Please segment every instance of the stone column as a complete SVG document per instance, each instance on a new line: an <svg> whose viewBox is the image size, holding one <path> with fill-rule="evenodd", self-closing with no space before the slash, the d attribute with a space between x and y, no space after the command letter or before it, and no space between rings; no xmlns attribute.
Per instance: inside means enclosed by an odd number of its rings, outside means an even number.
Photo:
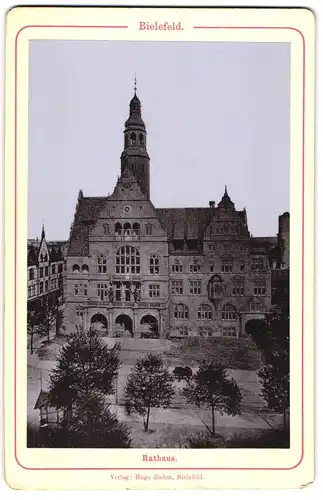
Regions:
<svg viewBox="0 0 323 500"><path fill-rule="evenodd" d="M113 336L113 327L112 310L110 309L108 309L108 320L107 331L107 335L111 337Z"/></svg>
<svg viewBox="0 0 323 500"><path fill-rule="evenodd" d="M138 326L138 311L135 307L133 310L133 318L134 316L133 325L133 334L134 338L139 338L140 334Z"/></svg>

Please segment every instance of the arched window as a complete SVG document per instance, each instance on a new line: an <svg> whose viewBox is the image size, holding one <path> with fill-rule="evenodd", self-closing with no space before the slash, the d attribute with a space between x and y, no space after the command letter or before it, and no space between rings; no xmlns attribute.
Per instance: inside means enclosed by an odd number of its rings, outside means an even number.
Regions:
<svg viewBox="0 0 323 500"><path fill-rule="evenodd" d="M52 274L55 274L56 272L56 266L57 265L53 264L51 270Z"/></svg>
<svg viewBox="0 0 323 500"><path fill-rule="evenodd" d="M172 265L172 272L175 273L182 273L183 271L183 265L181 260L179 259L175 259Z"/></svg>
<svg viewBox="0 0 323 500"><path fill-rule="evenodd" d="M147 223L145 228L146 230L146 234L147 236L152 235L152 225L151 223Z"/></svg>
<svg viewBox="0 0 323 500"><path fill-rule="evenodd" d="M58 273L62 273L63 271L63 264L59 264L58 267Z"/></svg>
<svg viewBox="0 0 323 500"><path fill-rule="evenodd" d="M44 254L44 262L47 262L48 258L47 254Z"/></svg>
<svg viewBox="0 0 323 500"><path fill-rule="evenodd" d="M127 274L129 273L134 274L140 274L140 255L139 250L135 248L130 246L123 246L117 251L116 256L116 274Z"/></svg>
<svg viewBox="0 0 323 500"><path fill-rule="evenodd" d="M212 309L210 305L208 304L201 304L198 309L198 319L201 320L211 320L212 318Z"/></svg>
<svg viewBox="0 0 323 500"><path fill-rule="evenodd" d="M29 272L29 280L33 280L34 278L35 272L34 274L34 269L30 269Z"/></svg>
<svg viewBox="0 0 323 500"><path fill-rule="evenodd" d="M225 256L227 257L223 257L221 261L221 271L224 273L231 273L233 269L233 260L231 256Z"/></svg>
<svg viewBox="0 0 323 500"><path fill-rule="evenodd" d="M228 320L235 321L237 318L237 313L236 309L233 305L229 304L224 304L221 314L222 320Z"/></svg>
<svg viewBox="0 0 323 500"><path fill-rule="evenodd" d="M210 279L208 288L209 292L209 299L216 298L224 293L224 284L222 279L219 275L215 275Z"/></svg>
<svg viewBox="0 0 323 500"><path fill-rule="evenodd" d="M202 268L202 264L200 260L195 258L194 258L190 265L189 270L190 268L190 273L200 273Z"/></svg>
<svg viewBox="0 0 323 500"><path fill-rule="evenodd" d="M131 234L131 224L127 222L125 224L124 222L123 229L123 234L127 236L130 236Z"/></svg>
<svg viewBox="0 0 323 500"><path fill-rule="evenodd" d="M142 133L139 134L139 139L140 145L144 145L144 137Z"/></svg>
<svg viewBox="0 0 323 500"><path fill-rule="evenodd" d="M80 272L80 268L78 264L74 264L72 268L72 270L74 274L78 274Z"/></svg>
<svg viewBox="0 0 323 500"><path fill-rule="evenodd" d="M121 236L122 234L122 227L121 222L120 224L119 222L115 224L115 235Z"/></svg>
<svg viewBox="0 0 323 500"><path fill-rule="evenodd" d="M106 236L110 234L110 229L109 224L104 224L103 227L103 235Z"/></svg>
<svg viewBox="0 0 323 500"><path fill-rule="evenodd" d="M159 274L159 259L158 255L150 255L149 260L149 270L150 274Z"/></svg>
<svg viewBox="0 0 323 500"><path fill-rule="evenodd" d="M175 304L174 307L174 317L175 319L179 319L188 320L189 318L189 312L188 307L184 304Z"/></svg>
<svg viewBox="0 0 323 500"><path fill-rule="evenodd" d="M44 283L42 282L40 282L39 289L39 293L42 294L44 293Z"/></svg>
<svg viewBox="0 0 323 500"><path fill-rule="evenodd" d="M133 131L130 135L130 144L134 144L136 140L136 135Z"/></svg>
<svg viewBox="0 0 323 500"><path fill-rule="evenodd" d="M105 256L101 254L100 254L97 259L97 272L100 274L106 274L107 272L107 260Z"/></svg>
<svg viewBox="0 0 323 500"><path fill-rule="evenodd" d="M84 264L83 266L82 264L82 274L87 274L89 273L89 269L88 265Z"/></svg>
<svg viewBox="0 0 323 500"><path fill-rule="evenodd" d="M135 222L133 225L133 235L139 235L140 233L140 227L139 223Z"/></svg>
<svg viewBox="0 0 323 500"><path fill-rule="evenodd" d="M48 292L48 282L46 279L45 284L45 292Z"/></svg>

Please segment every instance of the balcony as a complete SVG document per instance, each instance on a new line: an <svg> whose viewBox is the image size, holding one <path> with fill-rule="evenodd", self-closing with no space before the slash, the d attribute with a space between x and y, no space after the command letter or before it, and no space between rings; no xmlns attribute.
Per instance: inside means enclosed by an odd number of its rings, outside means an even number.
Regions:
<svg viewBox="0 0 323 500"><path fill-rule="evenodd" d="M88 306L91 307L116 307L131 308L135 307L140 308L152 308L157 309L166 307L165 306L165 304L161 302L157 302L139 301L135 302L131 301L113 301L113 302L98 300L89 300L88 302Z"/></svg>

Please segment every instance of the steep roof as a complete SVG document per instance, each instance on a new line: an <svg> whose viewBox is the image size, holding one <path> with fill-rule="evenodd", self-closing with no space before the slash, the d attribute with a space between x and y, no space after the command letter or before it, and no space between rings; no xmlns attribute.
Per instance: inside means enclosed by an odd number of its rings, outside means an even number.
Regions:
<svg viewBox="0 0 323 500"><path fill-rule="evenodd" d="M161 208L156 210L156 214L161 224L164 228L167 234L170 239L181 239L185 238L192 239L197 239L202 237L217 209L213 208Z"/></svg>
<svg viewBox="0 0 323 500"><path fill-rule="evenodd" d="M70 241L67 253L68 256L84 256L88 255L89 249L89 232L91 228L96 222L102 209L103 209L108 197L84 197L79 199L77 206L73 225L71 230Z"/></svg>

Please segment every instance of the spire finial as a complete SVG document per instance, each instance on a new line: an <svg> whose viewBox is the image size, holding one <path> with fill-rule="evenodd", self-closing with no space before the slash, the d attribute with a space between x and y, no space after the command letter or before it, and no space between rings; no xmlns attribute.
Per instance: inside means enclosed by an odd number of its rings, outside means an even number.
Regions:
<svg viewBox="0 0 323 500"><path fill-rule="evenodd" d="M42 231L41 235L42 239L45 238L45 234L44 223L44 219L42 219Z"/></svg>
<svg viewBox="0 0 323 500"><path fill-rule="evenodd" d="M225 185L225 195L227 195L227 185Z"/></svg>
<svg viewBox="0 0 323 500"><path fill-rule="evenodd" d="M134 91L136 95L137 87L137 81L136 74L135 72L134 85Z"/></svg>

